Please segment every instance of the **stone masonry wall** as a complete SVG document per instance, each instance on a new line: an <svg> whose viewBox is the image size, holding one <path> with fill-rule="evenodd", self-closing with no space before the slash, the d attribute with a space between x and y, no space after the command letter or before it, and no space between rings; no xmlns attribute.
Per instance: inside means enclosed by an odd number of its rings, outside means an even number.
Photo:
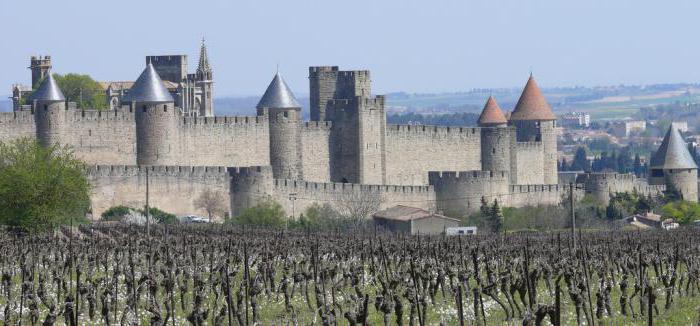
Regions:
<svg viewBox="0 0 700 326"><path fill-rule="evenodd" d="M33 114L29 111L17 111L15 112L6 112L0 113L0 141L5 142L24 137L36 138L36 127Z"/></svg>
<svg viewBox="0 0 700 326"><path fill-rule="evenodd" d="M543 157L543 147L541 142L517 142L515 149L516 154L514 158L516 162L510 162L515 166L513 183L522 185L533 184L544 184Z"/></svg>
<svg viewBox="0 0 700 326"><path fill-rule="evenodd" d="M330 135L331 121L312 121L304 123L301 130L302 144L302 160L304 180L314 182L330 182Z"/></svg>
<svg viewBox="0 0 700 326"><path fill-rule="evenodd" d="M480 128L443 127L433 126L387 125L386 138L386 179L388 184L428 185L428 171L454 171L481 170L480 154L481 150L481 137Z"/></svg>
<svg viewBox="0 0 700 326"><path fill-rule="evenodd" d="M92 187L91 202L94 217L99 218L104 211L112 206L123 205L136 208L143 208L145 204L146 186L146 168L149 172L149 205L177 215L195 214L206 217L206 212L196 208L194 202L200 193L208 189L224 193L226 211L230 211L230 175L228 169L223 167L160 166L156 167L140 168L136 166L112 165L90 166L87 171L87 175Z"/></svg>
<svg viewBox="0 0 700 326"><path fill-rule="evenodd" d="M404 205L421 208L431 211L435 211L435 193L432 186L400 186L378 185L364 185L344 183L320 183L301 181L274 179L272 199L282 205L288 215L292 215L292 210L298 216L314 203L322 204L329 204L339 210L343 210L343 202L351 201L361 201L368 196L379 196L381 200L379 210L399 205ZM295 194L294 208L292 209L292 201L289 194Z"/></svg>
<svg viewBox="0 0 700 326"><path fill-rule="evenodd" d="M267 118L263 116L218 116L216 117L185 117L180 119L179 129L180 127L179 140L181 157L180 161L182 165L203 166L254 166L270 164L269 151L269 128Z"/></svg>
<svg viewBox="0 0 700 326"><path fill-rule="evenodd" d="M77 158L90 164L109 165L136 165L136 135L134 114L127 110L107 111L82 111L74 110L68 114L69 124L64 130L65 142L73 147Z"/></svg>

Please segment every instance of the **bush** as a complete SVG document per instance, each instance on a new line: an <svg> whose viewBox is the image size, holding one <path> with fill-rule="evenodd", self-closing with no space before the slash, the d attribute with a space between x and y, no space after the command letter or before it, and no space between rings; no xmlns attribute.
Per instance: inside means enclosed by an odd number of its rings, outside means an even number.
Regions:
<svg viewBox="0 0 700 326"><path fill-rule="evenodd" d="M111 207L105 211L101 215L101 219L105 221L122 221L127 215L131 213L132 208L125 206L119 205L121 206L117 206Z"/></svg>
<svg viewBox="0 0 700 326"><path fill-rule="evenodd" d="M63 224L86 221L85 215L89 207L89 184L84 172L84 164L75 158L71 149L61 145L42 146L36 140L28 138L22 138L6 143L0 143L0 223L35 231L48 230Z"/></svg>
<svg viewBox="0 0 700 326"><path fill-rule="evenodd" d="M299 219L290 223L290 228L305 229L321 231L350 230L360 228L368 228L373 221L369 219L363 219L360 221L354 218L344 217L329 204L323 204L313 203L299 218Z"/></svg>
<svg viewBox="0 0 700 326"><path fill-rule="evenodd" d="M285 226L286 215L281 205L273 201L265 201L255 206L244 209L239 216L228 220L227 222L239 225L245 225L280 228Z"/></svg>
<svg viewBox="0 0 700 326"><path fill-rule="evenodd" d="M671 203L666 204L661 208L662 216L665 218L672 218L680 224L688 224L692 223L696 220L700 220L700 204L686 201L678 201Z"/></svg>
<svg viewBox="0 0 700 326"><path fill-rule="evenodd" d="M175 215L170 213L165 212L155 207L149 207L149 215L151 220L161 224L175 224L180 222ZM145 210L140 210L140 214L145 214Z"/></svg>

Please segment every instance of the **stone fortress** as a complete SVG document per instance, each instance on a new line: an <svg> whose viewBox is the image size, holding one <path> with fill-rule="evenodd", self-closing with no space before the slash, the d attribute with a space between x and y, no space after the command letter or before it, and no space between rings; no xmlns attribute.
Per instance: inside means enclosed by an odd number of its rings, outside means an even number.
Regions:
<svg viewBox="0 0 700 326"><path fill-rule="evenodd" d="M483 201L498 201L501 206L557 205L568 196L569 185L558 184L556 119L533 77L529 78L513 111L506 117L493 97L489 97L476 127L389 125L386 121L384 96L371 94L370 71L342 71L334 66L309 67L311 121L303 121L301 106L280 74L275 75L258 103L256 116L216 116L209 113L190 115L161 77L174 71L160 67L161 57L149 57L145 70L119 100L120 106L110 110L78 110L70 107L47 67L41 83L32 95L30 109L0 114L0 141L21 137L35 137L43 144L70 144L77 157L90 164L87 172L92 185L92 208L94 217L113 205L139 207L145 204L146 180L149 180L151 205L176 214L204 214L193 203L204 190L219 191L227 195L227 214L235 216L246 208L270 199L280 203L289 215L297 216L313 203L326 204L342 209L343 204L379 198L378 210L400 204L456 215L477 211ZM632 191L658 196L669 182L689 200L697 200L697 169L678 132L672 127L652 161L650 182L627 175L596 173L580 175L575 191L578 197L585 191L605 201L614 192ZM203 46L199 65L211 87L211 69Z"/></svg>

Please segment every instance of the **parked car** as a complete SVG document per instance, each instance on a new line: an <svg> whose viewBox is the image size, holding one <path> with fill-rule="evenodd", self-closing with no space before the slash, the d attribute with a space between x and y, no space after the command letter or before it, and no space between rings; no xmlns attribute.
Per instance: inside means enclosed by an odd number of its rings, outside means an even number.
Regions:
<svg viewBox="0 0 700 326"><path fill-rule="evenodd" d="M207 218L194 215L187 215L182 218L183 223L209 223L209 219Z"/></svg>

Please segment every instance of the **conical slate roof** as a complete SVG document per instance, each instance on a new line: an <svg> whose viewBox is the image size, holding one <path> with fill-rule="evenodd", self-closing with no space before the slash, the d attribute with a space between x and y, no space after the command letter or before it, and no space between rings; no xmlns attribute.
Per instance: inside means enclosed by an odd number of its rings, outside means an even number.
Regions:
<svg viewBox="0 0 700 326"><path fill-rule="evenodd" d="M66 100L64 95L59 87L52 74L49 72L46 77L35 92L31 95L30 100L47 101L54 101L58 102Z"/></svg>
<svg viewBox="0 0 700 326"><path fill-rule="evenodd" d="M516 106L511 115L510 120L557 120L541 92L535 80L531 74Z"/></svg>
<svg viewBox="0 0 700 326"><path fill-rule="evenodd" d="M124 97L122 101L126 103L131 102L153 102L157 103L166 102L174 102L174 100L165 86L164 86L162 81L152 64L150 62L129 91Z"/></svg>
<svg viewBox="0 0 700 326"><path fill-rule="evenodd" d="M688 150L687 146L678 129L672 124L665 136L658 150L652 157L650 163L650 167L653 169L696 169L698 168L693 158Z"/></svg>
<svg viewBox="0 0 700 326"><path fill-rule="evenodd" d="M478 124L483 126L490 125L506 124L507 120L501 109L498 105L496 101L493 96L489 96L489 97L480 116L478 120Z"/></svg>
<svg viewBox="0 0 700 326"><path fill-rule="evenodd" d="M296 99L286 83L278 72L273 79L256 107L259 108L301 108L301 106Z"/></svg>

